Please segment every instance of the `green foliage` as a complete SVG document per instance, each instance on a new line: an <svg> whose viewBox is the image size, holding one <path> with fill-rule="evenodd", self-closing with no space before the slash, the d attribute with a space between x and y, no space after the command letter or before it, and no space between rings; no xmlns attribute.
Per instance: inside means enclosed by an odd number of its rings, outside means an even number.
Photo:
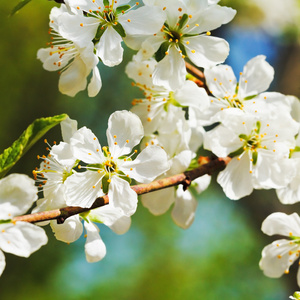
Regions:
<svg viewBox="0 0 300 300"><path fill-rule="evenodd" d="M12 146L4 150L4 151L0 156L0 178L4 177L6 173L10 170L21 157L37 142L45 133L65 119L67 118L67 114L62 114L52 117L36 119L32 124L30 124L27 128L21 135L12 145Z"/></svg>
<svg viewBox="0 0 300 300"><path fill-rule="evenodd" d="M17 4L13 9L10 14L10 16L12 16L25 6L27 4L32 0L23 0Z"/></svg>

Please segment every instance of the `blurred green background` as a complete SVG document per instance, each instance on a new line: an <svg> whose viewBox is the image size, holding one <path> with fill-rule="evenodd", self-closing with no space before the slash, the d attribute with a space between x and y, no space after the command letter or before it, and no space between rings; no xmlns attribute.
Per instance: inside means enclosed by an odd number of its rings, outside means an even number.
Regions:
<svg viewBox="0 0 300 300"><path fill-rule="evenodd" d="M83 238L70 245L56 241L48 229L49 243L27 259L6 254L7 266L0 280L0 299L129 299L204 299L208 300L221 299L261 299L280 300L286 299L297 289L296 280L297 265L293 266L289 274L280 279L269 279L263 275L258 266L262 248L274 239L263 235L260 230L261 221L273 211L300 212L300 205L282 206L273 191L255 191L251 196L235 202L226 198L218 185L212 184L209 189L198 197L199 203L195 221L189 229L184 231L173 224L169 213L155 218L141 204L133 217L131 230L123 236L118 236L104 226L100 226L101 235L107 247L107 255L101 262L90 264L85 261ZM0 1L0 32L1 36L0 59L0 116L0 152L9 146L35 118L44 117L65 113L78 121L79 125L91 128L103 143L109 115L116 110L129 109L137 91L132 87L124 72L125 65L131 58L133 52L127 49L123 64L113 68L99 66L104 87L96 98L88 98L85 91L72 98L59 94L57 86L58 74L44 71L35 53L49 41L48 28L48 15L55 2L43 0L34 0L13 17L7 17L18 1ZM238 9L238 14L234 22L223 27L213 34L226 38L232 47L227 61L238 73L249 59L258 54L265 54L268 61L275 67L276 75L271 89L300 97L299 74L300 67L299 46L299 1L264 1L272 3L266 8L254 5L260 1L229 0L221 3ZM45 145L41 140L11 171L29 174L38 165L37 154L46 154ZM60 139L60 130L58 126L45 135L49 142ZM283 2L286 6L286 11L277 6L276 2ZM285 21L284 14L289 14Z"/></svg>

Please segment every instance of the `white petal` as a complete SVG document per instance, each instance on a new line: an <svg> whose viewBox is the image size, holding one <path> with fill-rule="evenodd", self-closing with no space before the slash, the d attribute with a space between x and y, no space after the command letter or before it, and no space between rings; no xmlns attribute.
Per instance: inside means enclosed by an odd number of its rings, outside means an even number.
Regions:
<svg viewBox="0 0 300 300"><path fill-rule="evenodd" d="M196 66L205 68L209 68L223 62L227 57L229 53L229 44L223 39L215 37L203 35L198 36L185 38L190 43L184 46L187 48L187 54L189 58Z"/></svg>
<svg viewBox="0 0 300 300"><path fill-rule="evenodd" d="M219 157L224 157L242 147L243 145L239 138L237 134L230 129L232 128L227 128L222 125L220 125L207 132L204 137L204 148L210 150L216 155Z"/></svg>
<svg viewBox="0 0 300 300"><path fill-rule="evenodd" d="M143 6L135 10L131 10L123 15L120 15L118 19L125 31L127 35L151 35L157 33L161 28L165 20L165 15L162 10L157 7L147 7ZM130 22L127 21L130 20Z"/></svg>
<svg viewBox="0 0 300 300"><path fill-rule="evenodd" d="M149 113L149 101L145 101L141 103L138 103L131 108L131 110L134 114L138 115L142 123L144 128L144 132L145 136L149 135L158 130L159 127L161 127L162 120L165 119L165 118L167 114L164 108L164 104L166 104L162 101L158 102L153 102L151 105L151 109Z"/></svg>
<svg viewBox="0 0 300 300"><path fill-rule="evenodd" d="M91 222L84 222L84 227L87 233L87 237L85 245L85 250L86 258L87 262L91 262L90 263L99 261L105 257L106 253L106 247L99 234L99 229L96 225Z"/></svg>
<svg viewBox="0 0 300 300"><path fill-rule="evenodd" d="M124 215L123 211L119 208L114 207L110 204L91 210L89 214L88 215L88 219L92 221L92 222L96 222L105 224L106 226L110 226L120 218Z"/></svg>
<svg viewBox="0 0 300 300"><path fill-rule="evenodd" d="M277 195L282 204L293 204L300 201L300 184L299 186L300 179L300 174L299 169L300 171L300 159L296 158L298 159L293 159L293 162L295 167L297 171L297 173L293 179L286 187L279 189L276 190Z"/></svg>
<svg viewBox="0 0 300 300"><path fill-rule="evenodd" d="M141 197L142 204L147 208L148 208L151 213L155 215L160 215L166 212L169 208L175 201L175 191L174 187L170 187L172 188L168 188L153 192L145 194L144 193Z"/></svg>
<svg viewBox="0 0 300 300"><path fill-rule="evenodd" d="M211 181L211 176L207 174L198 178L193 181L193 186L196 190L198 194L199 194L206 190L208 187Z"/></svg>
<svg viewBox="0 0 300 300"><path fill-rule="evenodd" d="M68 116L67 118L60 123L61 127L61 129L63 140L64 142L69 143L72 136L77 130L77 121L69 118Z"/></svg>
<svg viewBox="0 0 300 300"><path fill-rule="evenodd" d="M38 50L37 54L37 58L43 62L43 68L48 71L57 71L63 68L68 64L70 59L71 59L71 56L67 50L65 54L65 55L61 57L58 53L59 49L57 49L59 48L54 46L53 48L43 48ZM59 64L56 62L60 62Z"/></svg>
<svg viewBox="0 0 300 300"><path fill-rule="evenodd" d="M120 218L110 226L109 226L111 230L112 230L117 234L122 234L126 233L129 229L131 225L131 218L126 216L123 216Z"/></svg>
<svg viewBox="0 0 300 300"><path fill-rule="evenodd" d="M210 6L209 6L199 14L195 14L192 19L193 23L198 23L199 21L199 26L194 29L194 30L188 32L191 33L200 33L213 30L219 27L223 24L226 24L230 22L234 17L237 11L233 9L228 7L216 5L212 5Z"/></svg>
<svg viewBox="0 0 300 300"><path fill-rule="evenodd" d="M169 171L167 173L168 176L171 176L186 171L191 162L193 154L190 150L184 150L172 158L171 162L171 166Z"/></svg>
<svg viewBox="0 0 300 300"><path fill-rule="evenodd" d="M117 158L123 155L130 153L132 148L138 144L142 138L144 134L143 126L139 117L131 112L123 110L124 111L117 111L112 114L111 115L108 121L108 128L106 132L109 148L110 151L113 157Z"/></svg>
<svg viewBox="0 0 300 300"><path fill-rule="evenodd" d="M4 270L6 265L4 253L0 250L0 276L1 276Z"/></svg>
<svg viewBox="0 0 300 300"><path fill-rule="evenodd" d="M294 243L290 244L290 241L282 239L283 240L277 240L270 244L265 247L262 252L262 257L259 263L260 268L261 268L266 276L273 278L277 278L283 275L284 272L289 269L290 265L298 258L296 254L299 247L298 245ZM290 251L294 251L294 253L290 255Z"/></svg>
<svg viewBox="0 0 300 300"><path fill-rule="evenodd" d="M98 197L105 196L101 188L101 179L103 176L103 174L99 174L95 171L88 171L86 172L76 173L71 176L69 176L65 182L66 189L67 205L70 206L91 207L92 205Z"/></svg>
<svg viewBox="0 0 300 300"><path fill-rule="evenodd" d="M157 64L153 73L153 83L159 86L163 86L168 89L174 90L183 85L185 81L186 74L187 74L184 60L181 55L175 47L170 47L168 51L169 53ZM172 74L172 76L169 75Z"/></svg>
<svg viewBox="0 0 300 300"><path fill-rule="evenodd" d="M64 167L70 167L70 168L74 166L76 159L73 154L72 148L70 144L63 142L59 142L61 143L57 145L53 145L51 150L50 153L53 158L55 158L55 160L61 164L61 170L59 171L63 170Z"/></svg>
<svg viewBox="0 0 300 300"><path fill-rule="evenodd" d="M239 92L238 94L240 98L244 98L248 96L256 95L268 89L268 88L274 77L274 69L270 64L265 61L266 57L262 55L260 55L253 58L246 64L240 77L239 84Z"/></svg>
<svg viewBox="0 0 300 300"><path fill-rule="evenodd" d="M59 32L63 37L76 43L80 47L84 48L87 44L91 42L95 36L99 23L98 24L97 19L93 18L86 17L82 15L72 15L68 13L63 13L58 17Z"/></svg>
<svg viewBox="0 0 300 300"><path fill-rule="evenodd" d="M101 37L99 43L95 45L97 52L97 54L101 59L104 64L110 67L117 65L121 63L123 59L123 51L124 51L121 45L122 39L122 37L114 30L112 26L108 26L105 30L105 31Z"/></svg>
<svg viewBox="0 0 300 300"><path fill-rule="evenodd" d="M0 248L5 252L11 253L15 255L24 257L28 257L34 252L47 243L48 239L45 232L42 228L27 222L20 222L20 221L15 224L10 223L8 224L2 224L0 227Z"/></svg>
<svg viewBox="0 0 300 300"><path fill-rule="evenodd" d="M252 180L252 176L249 172L250 168L250 163L248 155L243 155L240 160L233 158L228 164L224 170L220 172L217 178L217 182L221 185L227 197L233 200L237 200L245 196L250 194L253 190Z"/></svg>
<svg viewBox="0 0 300 300"><path fill-rule="evenodd" d="M113 176L110 183L109 188L108 195L111 206L118 207L124 212L124 215L128 216L128 217L135 213L135 212L137 208L137 194L130 187L129 183L126 181L122 179L117 176Z"/></svg>
<svg viewBox="0 0 300 300"><path fill-rule="evenodd" d="M73 146L74 156L78 159L83 161L83 162L92 164L95 163L102 163L104 157L101 146L98 140L94 134L91 130L85 127L81 127L77 132L75 132L70 141L71 145Z"/></svg>
<svg viewBox="0 0 300 300"><path fill-rule="evenodd" d="M11 174L7 176L0 180L0 220L10 219L17 215L24 214L31 207L33 203L37 198L37 189L35 186L35 181L27 176L23 174Z"/></svg>
<svg viewBox="0 0 300 300"><path fill-rule="evenodd" d="M77 57L68 67L66 70L61 73L59 81L59 91L62 93L72 97L76 95L79 92L85 89L87 84L87 80L86 78L88 74L90 71L86 69L86 65L85 64L80 57Z"/></svg>
<svg viewBox="0 0 300 300"><path fill-rule="evenodd" d="M263 155L262 153L258 153L258 157L257 162L253 170L254 187L258 189L267 189L274 188L276 189L286 187L291 181L294 177L296 173L295 165L293 164L293 160L281 157L277 157L273 155Z"/></svg>
<svg viewBox="0 0 300 300"><path fill-rule="evenodd" d="M90 82L88 86L88 93L89 97L95 97L99 92L102 86L102 83L99 70L97 67L94 67L93 71L93 75Z"/></svg>
<svg viewBox="0 0 300 300"><path fill-rule="evenodd" d="M201 111L205 110L209 105L209 99L205 89L198 87L197 84L189 80L186 80L184 84L181 88L176 90L174 93L174 97L175 99L180 105L185 106L190 106L195 108Z"/></svg>
<svg viewBox="0 0 300 300"><path fill-rule="evenodd" d="M166 152L158 146L148 146L138 155L134 161L128 161L122 165L121 169L124 173L129 175L130 178L133 178L139 182L144 183L148 183L154 180L158 176L167 171L170 167L168 162L168 158Z"/></svg>
<svg viewBox="0 0 300 300"><path fill-rule="evenodd" d="M231 67L227 65L219 65L209 69L205 69L204 73L205 75L206 81L210 91L216 97L222 98L226 96L232 96L235 94L236 84L236 78L233 71Z"/></svg>
<svg viewBox="0 0 300 300"><path fill-rule="evenodd" d="M184 229L186 229L190 227L194 220L196 208L197 208L197 202L192 195L188 190L184 191L183 190L182 186L180 185L177 190L176 193L176 198L174 207L172 211L172 217L175 223L179 226Z"/></svg>
<svg viewBox="0 0 300 300"><path fill-rule="evenodd" d="M300 218L298 214L296 213L289 215L279 212L277 212L270 215L263 221L261 230L266 234L269 235L274 235L276 234L285 236L289 236L291 235L296 236L300 236Z"/></svg>
<svg viewBox="0 0 300 300"><path fill-rule="evenodd" d="M109 204L99 208L91 210L88 216L89 220L96 222L102 223L111 228L115 233L119 234L123 234L128 231L129 228L131 224L131 218L124 215L123 211L119 208L114 207L110 204Z"/></svg>
<svg viewBox="0 0 300 300"><path fill-rule="evenodd" d="M71 243L77 240L81 235L83 231L83 227L78 215L74 216L73 216L66 219L63 224L57 224L56 220L50 222L51 226L51 227L57 240L62 241L66 243Z"/></svg>

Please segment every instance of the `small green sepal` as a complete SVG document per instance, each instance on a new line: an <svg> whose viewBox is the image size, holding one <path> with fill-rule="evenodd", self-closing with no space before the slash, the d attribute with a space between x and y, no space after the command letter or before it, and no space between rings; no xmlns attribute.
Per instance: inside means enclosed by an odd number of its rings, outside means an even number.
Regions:
<svg viewBox="0 0 300 300"><path fill-rule="evenodd" d="M244 151L243 145L242 147L233 152L232 152L227 156L231 157L235 157L241 155Z"/></svg>
<svg viewBox="0 0 300 300"><path fill-rule="evenodd" d="M122 25L118 22L117 24L113 25L114 30L122 37L125 38L126 36L125 30L124 29Z"/></svg>
<svg viewBox="0 0 300 300"><path fill-rule="evenodd" d="M168 41L164 41L166 42L163 42L155 54L155 58L157 62L161 61L166 55L166 53L168 50L169 46L169 42Z"/></svg>
<svg viewBox="0 0 300 300"><path fill-rule="evenodd" d="M178 21L179 25L179 27L178 25L179 29L180 29L184 27L188 20L188 16L185 12L185 14L183 14L179 22Z"/></svg>
<svg viewBox="0 0 300 300"><path fill-rule="evenodd" d="M108 181L110 178L109 174L105 174L107 175L103 176L102 181L102 189L105 194L107 194L109 189L109 186L110 182Z"/></svg>
<svg viewBox="0 0 300 300"><path fill-rule="evenodd" d="M126 11L132 7L129 5L123 5L116 8L116 14L120 14Z"/></svg>

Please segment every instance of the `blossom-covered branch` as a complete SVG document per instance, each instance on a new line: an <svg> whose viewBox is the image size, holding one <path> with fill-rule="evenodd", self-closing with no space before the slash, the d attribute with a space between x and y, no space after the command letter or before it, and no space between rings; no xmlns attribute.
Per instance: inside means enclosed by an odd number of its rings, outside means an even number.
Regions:
<svg viewBox="0 0 300 300"><path fill-rule="evenodd" d="M191 170L186 172L169 177L154 181L148 184L142 184L131 186L132 190L133 190L139 195L148 193L181 184L186 187L195 179L206 174L210 174L217 170L221 170L227 165L230 160L230 157L222 158L210 159L206 157L201 159L208 161L197 168ZM90 208L85 208L70 206L59 209L48 211L41 212L20 216L14 217L11 222L23 221L32 223L56 219L60 222L62 222L69 217L74 215L88 211L105 205L109 203L109 199L107 195L97 198L93 204Z"/></svg>

